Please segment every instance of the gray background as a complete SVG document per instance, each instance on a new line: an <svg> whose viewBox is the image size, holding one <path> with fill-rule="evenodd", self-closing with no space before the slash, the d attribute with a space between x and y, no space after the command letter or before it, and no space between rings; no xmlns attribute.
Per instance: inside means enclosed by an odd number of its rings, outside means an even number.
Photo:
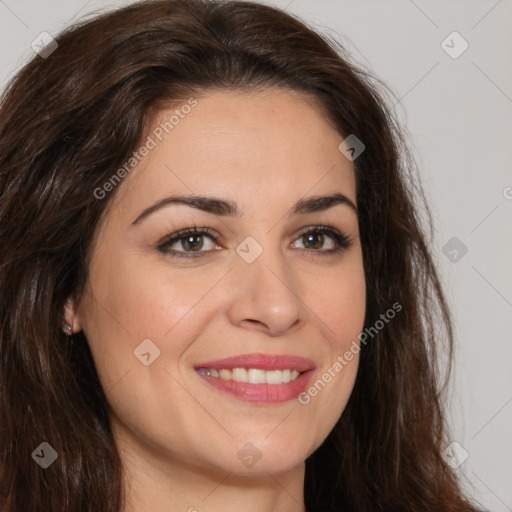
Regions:
<svg viewBox="0 0 512 512"><path fill-rule="evenodd" d="M512 511L512 383L510 334L512 314L512 242L510 221L512 212L512 2L505 0L491 1L363 0L271 0L267 2L299 15L315 28L340 40L357 61L387 83L396 96L397 114L409 131L413 150L433 212L436 232L433 248L455 318L457 347L454 374L447 403L454 441L461 445L455 452L469 455L457 469L468 491L493 512ZM31 43L43 30L55 35L72 21L97 9L105 9L130 3L126 1L109 2L98 0L0 0L0 90L32 53ZM457 58L449 57L441 43L456 30L470 46ZM462 41L452 37L443 44L452 46L451 52L460 52ZM462 243L467 249L466 255L461 251Z"/></svg>

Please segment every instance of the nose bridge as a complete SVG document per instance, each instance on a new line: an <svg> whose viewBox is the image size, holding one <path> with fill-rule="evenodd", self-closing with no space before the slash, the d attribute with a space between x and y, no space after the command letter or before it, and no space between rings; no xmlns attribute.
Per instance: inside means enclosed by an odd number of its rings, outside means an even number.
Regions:
<svg viewBox="0 0 512 512"><path fill-rule="evenodd" d="M260 323L272 332L280 332L295 324L300 315L301 307L301 302L298 289L299 285L286 261L286 255L283 251L283 247L272 235L247 236L236 248L238 258L235 264L233 279L236 292L232 295L233 301L230 309L233 315L232 321L239 322L251 320ZM256 236L263 242L257 241Z"/></svg>
<svg viewBox="0 0 512 512"><path fill-rule="evenodd" d="M242 261L237 262L240 268L241 278L245 272L249 278L257 277L256 283L251 283L253 285L260 281L262 286L270 285L272 288L272 283L286 283L292 279L290 274L282 244L271 234L260 234L249 235L236 247L236 251L239 257Z"/></svg>

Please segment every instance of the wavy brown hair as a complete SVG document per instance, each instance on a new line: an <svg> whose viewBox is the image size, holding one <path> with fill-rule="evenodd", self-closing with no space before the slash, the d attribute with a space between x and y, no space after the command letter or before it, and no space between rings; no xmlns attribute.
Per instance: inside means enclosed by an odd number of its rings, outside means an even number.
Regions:
<svg viewBox="0 0 512 512"><path fill-rule="evenodd" d="M84 333L74 334L72 344L61 330L66 297L80 298L87 278L91 241L116 189L100 201L94 194L137 149L159 110L193 94L219 89L253 90L274 87L299 91L316 100L318 107L341 135L355 134L367 147L354 162L360 230L367 289L366 327L372 326L393 303L399 302L404 309L363 348L354 389L344 412L325 442L306 461L305 502L308 512L320 510L456 512L477 510L463 494L455 473L440 454L450 440L441 400L449 380L453 350L452 322L430 251L424 224L433 225L404 135L384 97L384 85L353 63L340 44L317 33L299 19L271 6L241 1L161 0L141 2L80 21L55 37L59 47L45 59L36 54L9 83L0 100L0 418L1 494L5 496L4 512L123 511L123 469L109 424L109 410ZM58 459L46 470L35 463L30 454L45 440L58 452ZM446 351L450 363L443 381L437 367L440 348Z"/></svg>

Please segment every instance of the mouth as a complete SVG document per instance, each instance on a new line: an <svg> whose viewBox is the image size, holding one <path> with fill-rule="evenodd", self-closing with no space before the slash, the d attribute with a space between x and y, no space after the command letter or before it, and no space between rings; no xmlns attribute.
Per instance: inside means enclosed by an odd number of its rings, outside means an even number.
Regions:
<svg viewBox="0 0 512 512"><path fill-rule="evenodd" d="M311 360L300 357L288 355L248 354L204 363L195 366L196 373L209 384L218 390L245 401L263 404L279 403L295 399L305 388L315 368L314 364Z"/></svg>

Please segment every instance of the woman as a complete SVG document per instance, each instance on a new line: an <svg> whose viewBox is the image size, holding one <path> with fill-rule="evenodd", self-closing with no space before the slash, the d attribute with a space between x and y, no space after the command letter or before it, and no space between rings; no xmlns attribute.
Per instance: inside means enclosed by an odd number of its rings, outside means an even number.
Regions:
<svg viewBox="0 0 512 512"><path fill-rule="evenodd" d="M441 343L452 349L451 319L418 216L423 197L401 133L370 77L355 67L341 49L283 11L256 3L165 0L137 3L71 27L49 44L16 75L4 94L0 108L0 174L1 320L0 343L2 492L5 512L52 510L127 512L175 510L342 511L475 511L441 453L450 442L441 405L436 355ZM439 337L438 321L444 326L446 341Z"/></svg>

